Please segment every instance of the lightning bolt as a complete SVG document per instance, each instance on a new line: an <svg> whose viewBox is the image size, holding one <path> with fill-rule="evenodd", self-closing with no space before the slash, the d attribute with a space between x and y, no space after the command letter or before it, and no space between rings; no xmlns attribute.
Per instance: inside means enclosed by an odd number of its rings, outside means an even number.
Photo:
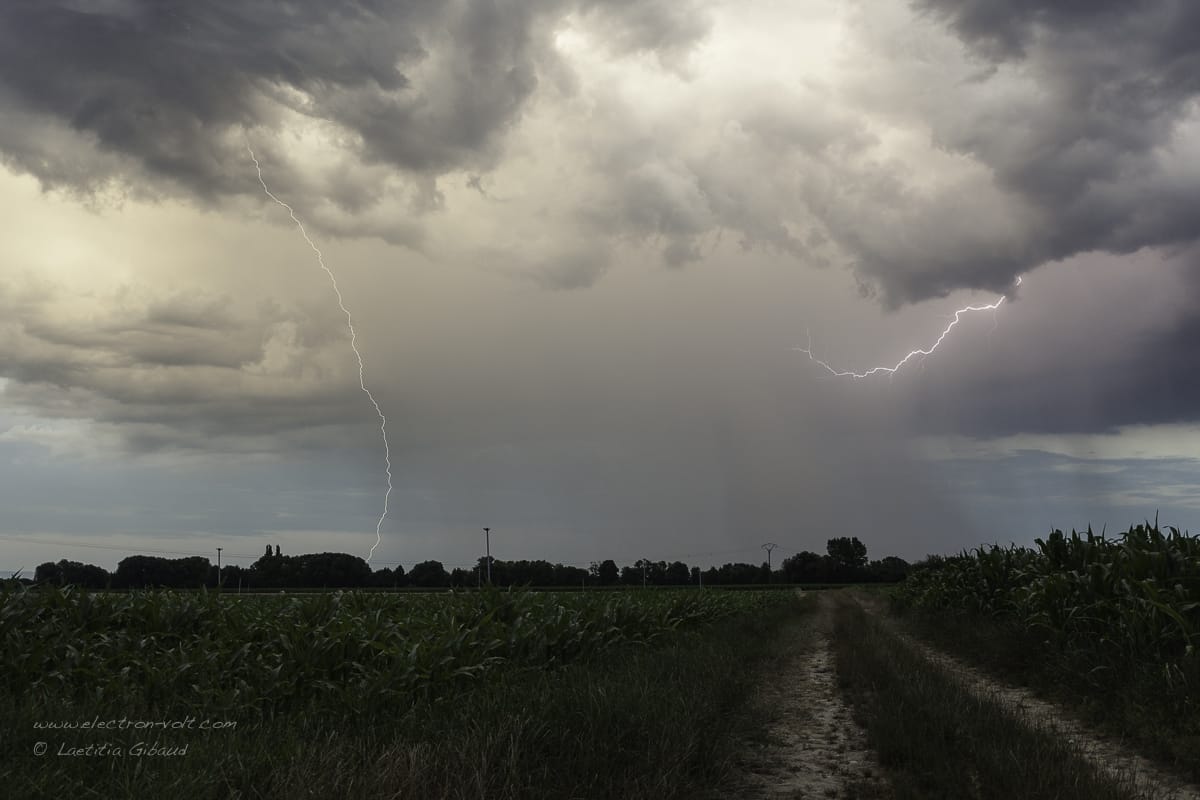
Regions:
<svg viewBox="0 0 1200 800"><path fill-rule="evenodd" d="M992 304L978 306L972 305L956 310L952 319L938 337L934 343L927 348L913 350L892 366L879 366L873 367L864 372L858 372L836 369L825 361L816 357L812 351L811 334L808 334L808 347L792 348L809 356L810 360L822 367L831 374L838 377L849 377L860 379L883 373L893 375L912 359L918 356L929 356L937 349L966 314L987 311L997 311L1007 298L1002 296ZM1018 276L1014 284L1019 287L1023 277Z"/></svg>
<svg viewBox="0 0 1200 800"><path fill-rule="evenodd" d="M352 315L345 305L343 297L334 274L324 262L322 253L307 233L305 228L291 206L272 193L264 180L261 166L249 144L246 148L255 166L259 183L268 197L286 210L305 240L316 255L320 267L327 275L332 285L339 307L346 317L346 324L350 334L350 343L357 360L360 388L367 395L379 418L381 435L383 440L387 481L387 490L385 494L383 510L376 527L377 538L366 560L369 564L377 547L381 542L381 527L387 515L390 496L393 488L389 445L386 428L387 419L378 403L366 384L364 359L357 345L357 334L352 322Z"/></svg>

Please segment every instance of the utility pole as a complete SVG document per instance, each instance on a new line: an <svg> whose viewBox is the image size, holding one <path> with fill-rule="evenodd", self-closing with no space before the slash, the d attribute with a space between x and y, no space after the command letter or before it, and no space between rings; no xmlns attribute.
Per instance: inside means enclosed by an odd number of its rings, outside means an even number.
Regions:
<svg viewBox="0 0 1200 800"><path fill-rule="evenodd" d="M219 594L221 587L221 557L222 547L217 547L218 562L217 565L218 569L217 580L217 590Z"/></svg>
<svg viewBox="0 0 1200 800"><path fill-rule="evenodd" d="M484 527L485 535L486 558L487 566L487 579L490 586L492 582L490 550L490 527Z"/></svg>
<svg viewBox="0 0 1200 800"><path fill-rule="evenodd" d="M772 542L767 542L760 547L765 550L766 550L768 558L768 584L771 580L771 557L772 551L778 547L778 545Z"/></svg>

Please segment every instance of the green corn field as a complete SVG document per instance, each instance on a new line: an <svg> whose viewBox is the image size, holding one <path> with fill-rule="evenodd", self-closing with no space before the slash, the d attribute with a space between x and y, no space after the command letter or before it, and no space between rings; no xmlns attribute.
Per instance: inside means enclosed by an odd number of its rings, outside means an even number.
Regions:
<svg viewBox="0 0 1200 800"><path fill-rule="evenodd" d="M727 715L741 705L751 688L745 667L766 656L773 631L806 604L790 591L698 591L559 593L493 590L402 595L361 592L242 596L170 591L94 593L67 587L0 589L0 729L0 781L13 797L163 797L184 794L191 798L394 797L558 798L568 778L577 797L686 797L726 767ZM111 725L186 719L221 722L223 727L144 733ZM125 757L141 745L174 748L177 758ZM87 746L124 747L123 757L89 756ZM661 764L678 764L678 773L662 773ZM574 765L565 779L560 764ZM98 718L105 729L87 727Z"/></svg>
<svg viewBox="0 0 1200 800"><path fill-rule="evenodd" d="M1113 538L1089 530L1068 535L1056 530L1033 547L985 546L940 561L913 573L891 598L896 611L932 619L948 616L986 619L1023 629L1071 681L1087 683L1095 690L1125 690L1136 683L1138 697L1166 708L1181 720L1200 718L1200 539L1171 527L1161 531L1156 522L1136 526Z"/></svg>
<svg viewBox="0 0 1200 800"><path fill-rule="evenodd" d="M5 590L0 596L0 685L11 700L52 709L130 707L213 714L222 710L265 717L303 707L355 714L391 713L432 697L466 687L495 672L548 668L599 655L618 646L647 644L675 631L786 601L786 593L734 592L609 593L598 595L500 592L396 596L358 593L246 597L166 592L111 594L41 587L36 590Z"/></svg>

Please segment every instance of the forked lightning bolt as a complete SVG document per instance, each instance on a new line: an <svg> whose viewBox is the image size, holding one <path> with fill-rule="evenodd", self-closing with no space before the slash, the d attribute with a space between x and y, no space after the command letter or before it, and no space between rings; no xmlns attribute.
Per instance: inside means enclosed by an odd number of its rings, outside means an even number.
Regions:
<svg viewBox="0 0 1200 800"><path fill-rule="evenodd" d="M810 360L819 365L833 375L839 377L866 378L880 373L894 374L912 359L918 356L927 356L933 353L959 323L964 315L968 313L997 310L1007 298L1003 296L993 303L980 306L967 306L956 311L953 318L932 345L924 349L914 349L892 366L877 366L862 372L836 369L825 361L818 358L812 353L811 335L809 334L808 347L797 347L793 349L809 356ZM1022 279L1019 275L1015 282L1016 287L1021 284Z"/></svg>
<svg viewBox="0 0 1200 800"><path fill-rule="evenodd" d="M316 255L319 265L329 278L335 293L339 307L346 317L346 322L350 335L350 345L357 359L360 388L368 396L380 420L380 429L384 447L387 488L384 499L384 507L376 528L377 540L370 550L367 560L369 564L377 547L381 542L381 527L387 515L390 495L393 488L389 447L386 428L387 420L377 401L366 385L364 360L357 346L357 334L352 322L351 313L346 307L335 276L325 263L321 252L312 240L291 206L272 193L264 180L261 167L251 147L247 143L246 148L256 168L258 180L267 196L286 210L308 244Z"/></svg>

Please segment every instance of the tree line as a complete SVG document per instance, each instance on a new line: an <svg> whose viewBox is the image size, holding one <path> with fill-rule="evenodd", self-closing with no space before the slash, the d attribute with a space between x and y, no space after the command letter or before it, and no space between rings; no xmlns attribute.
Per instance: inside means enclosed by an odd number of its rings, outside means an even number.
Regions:
<svg viewBox="0 0 1200 800"><path fill-rule="evenodd" d="M729 563L704 569L678 561L641 560L620 567L612 559L593 562L587 568L538 560L491 560L481 557L475 567L447 570L441 562L432 559L415 564L407 571L400 565L373 570L363 558L344 553L283 554L278 546L267 546L263 555L247 568L231 564L220 569L206 557L167 558L134 554L122 559L113 573L99 566L66 560L43 563L36 568L33 582L96 589L183 588L218 587L218 578L223 589L346 588L445 588L479 586L489 582L497 586L575 587L646 586L719 586L779 583L847 583L900 581L910 572L909 563L895 556L869 561L866 547L855 537L839 537L828 540L825 554L803 551L783 559L779 566L771 570L767 564Z"/></svg>

